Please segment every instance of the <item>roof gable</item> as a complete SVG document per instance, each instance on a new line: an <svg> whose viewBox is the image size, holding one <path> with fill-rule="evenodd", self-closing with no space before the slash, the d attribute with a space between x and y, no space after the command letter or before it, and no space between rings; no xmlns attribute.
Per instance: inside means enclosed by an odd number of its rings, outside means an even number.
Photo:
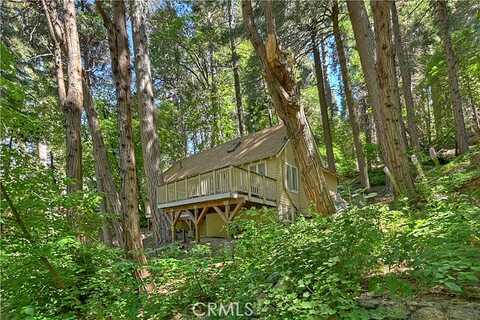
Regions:
<svg viewBox="0 0 480 320"><path fill-rule="evenodd" d="M285 126L281 124L274 127L262 130L244 137L238 138L183 159L176 162L163 174L164 182L166 183L207 172L213 170L232 165L239 165L271 157L277 155L288 140Z"/></svg>

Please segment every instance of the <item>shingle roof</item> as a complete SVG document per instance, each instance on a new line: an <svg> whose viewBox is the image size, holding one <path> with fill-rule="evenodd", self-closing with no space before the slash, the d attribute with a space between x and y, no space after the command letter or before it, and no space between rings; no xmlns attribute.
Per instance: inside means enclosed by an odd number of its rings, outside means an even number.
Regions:
<svg viewBox="0 0 480 320"><path fill-rule="evenodd" d="M228 142L178 161L173 164L164 174L164 183L172 182L183 178L197 175L201 173L228 166L235 165L239 165L271 157L278 154L288 140L285 126L281 124L274 127L265 129L241 138L237 138Z"/></svg>

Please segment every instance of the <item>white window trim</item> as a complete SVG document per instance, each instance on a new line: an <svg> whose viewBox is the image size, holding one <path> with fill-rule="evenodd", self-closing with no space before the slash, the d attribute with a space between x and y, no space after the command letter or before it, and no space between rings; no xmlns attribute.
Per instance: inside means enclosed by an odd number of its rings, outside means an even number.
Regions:
<svg viewBox="0 0 480 320"><path fill-rule="evenodd" d="M259 164L263 163L265 168L265 176L268 176L267 161L265 160L259 160L261 161L252 162L247 165L247 167L248 171L253 172L250 170L250 166L255 165L256 169L254 172L261 175L261 174L257 172L258 167L258 163Z"/></svg>
<svg viewBox="0 0 480 320"><path fill-rule="evenodd" d="M295 166L287 162L285 162L285 183L286 189L290 192L295 193L299 193L300 186L299 185L299 172L298 167ZM297 174L296 179L297 190L292 190L289 188L288 181L288 166L289 166L296 169L297 170Z"/></svg>

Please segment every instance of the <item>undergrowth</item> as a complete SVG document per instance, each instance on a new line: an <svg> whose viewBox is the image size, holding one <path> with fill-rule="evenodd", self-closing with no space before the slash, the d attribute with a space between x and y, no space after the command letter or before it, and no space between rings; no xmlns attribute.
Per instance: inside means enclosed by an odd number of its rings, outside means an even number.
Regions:
<svg viewBox="0 0 480 320"><path fill-rule="evenodd" d="M463 186L480 177L480 167L470 162L477 150L440 168L432 169L425 180L418 183L418 196L414 199L402 199L390 204L374 204L361 207L351 207L335 216L323 217L316 215L310 219L299 218L293 224L285 224L277 220L274 212L268 210L246 211L243 215L255 218L238 220L231 228L236 241L215 249L206 244L197 245L187 251L173 245L164 249L160 255L149 260L150 278L156 288L148 295L139 288L143 287L131 276L136 266L123 259L119 250L105 248L100 244L81 245L74 237L61 237L51 244L51 260L68 279L66 290L53 289L46 273L38 264L35 256L24 243L7 238L2 240L2 308L8 319L134 319L140 314L143 319L169 319L181 316L185 319L195 318L194 310L206 315L206 308L210 302L216 311L204 317L210 319L232 319L254 317L262 319L368 319L368 312L357 305L356 298L367 290L393 296L406 297L436 289L451 295L463 296L467 287L478 285L480 273L480 209L475 202L478 197L478 189L464 190ZM235 304L235 316L221 313L218 306Z"/></svg>

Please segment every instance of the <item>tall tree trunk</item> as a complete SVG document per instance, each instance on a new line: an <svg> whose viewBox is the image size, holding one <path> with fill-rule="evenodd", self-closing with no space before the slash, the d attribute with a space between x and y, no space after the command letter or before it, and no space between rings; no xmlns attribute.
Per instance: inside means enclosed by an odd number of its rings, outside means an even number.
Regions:
<svg viewBox="0 0 480 320"><path fill-rule="evenodd" d="M232 4L232 0L228 0L228 16L229 34L229 38L231 55L232 65L232 69L234 80L236 106L238 126L240 136L243 136L245 132L244 128L243 117L243 112L241 91L239 71L238 60L239 60L238 55L236 49L235 39L233 30L234 18L234 8Z"/></svg>
<svg viewBox="0 0 480 320"><path fill-rule="evenodd" d="M458 154L462 154L468 151L468 142L466 132L462 103L459 86L457 62L453 47L451 42L447 12L447 3L443 0L436 0L434 3L436 10L439 29L439 34L442 42L447 63L449 86L455 124L456 149Z"/></svg>
<svg viewBox="0 0 480 320"><path fill-rule="evenodd" d="M83 78L84 106L87 116L90 133L92 138L93 150L93 155L95 162L95 170L99 188L97 189L103 194L105 201L104 212L114 215L113 219L107 218L106 225L112 224L116 240L119 246L124 247L123 232L123 228L120 221L122 217L122 211L120 197L117 190L108 158L103 136L91 92L89 84L89 76L84 71Z"/></svg>
<svg viewBox="0 0 480 320"><path fill-rule="evenodd" d="M73 192L81 190L83 182L82 178L82 156L81 133L81 118L83 99L81 69L81 64L79 40L76 23L76 16L74 0L64 0L64 7L63 24L60 19L54 4L43 0L42 3L51 37L54 43L54 53L58 93L60 106L64 115L65 123L66 145L66 174L71 180L67 187L67 192ZM67 87L65 87L65 80L63 71L62 54L67 57Z"/></svg>
<svg viewBox="0 0 480 320"><path fill-rule="evenodd" d="M148 41L145 28L145 2L136 0L131 2L132 12L133 34L135 53L136 76L140 123L142 150L149 202L152 214L152 225L154 238L157 245L169 242L170 240L169 224L167 218L158 208L158 199L157 190L162 181L160 169L161 164L160 149L160 144L156 129L155 118L154 95L152 82L150 61L147 43Z"/></svg>
<svg viewBox="0 0 480 320"><path fill-rule="evenodd" d="M336 211L328 191L322 169L322 165L315 142L302 105L299 104L299 94L294 80L291 73L291 68L284 54L277 44L277 37L275 29L275 22L272 11L272 0L263 2L265 6L265 16L267 27L267 39L265 45L261 39L254 21L251 0L243 0L242 5L242 11L249 38L262 62L266 81L273 103L275 110L286 126L288 135L291 140L295 155L299 164L302 179L308 199L312 202L319 213L328 214Z"/></svg>
<svg viewBox="0 0 480 320"><path fill-rule="evenodd" d="M435 138L436 142L440 141L440 140L443 135L445 125L444 120L444 115L443 104L441 100L442 89L437 81L433 81L431 85L431 95L433 115L434 122L435 128Z"/></svg>
<svg viewBox="0 0 480 320"><path fill-rule="evenodd" d="M365 156L360 138L360 131L355 109L355 104L351 90L350 79L348 72L347 62L345 54L343 42L339 25L338 16L339 13L337 0L335 0L333 4L332 13L332 18L333 30L340 66L342 76L343 86L349 119L352 129L353 139L354 145L360 177L360 181L363 187L369 189L370 187L368 172Z"/></svg>
<svg viewBox="0 0 480 320"><path fill-rule="evenodd" d="M399 122L399 116L397 113L401 106L395 105L399 102L395 99L395 90L397 90L393 54L393 46L391 42L392 36L390 24L390 6L388 1L377 1L373 3L373 12L375 27L376 51L377 60L376 69L380 94L380 103L382 107L382 113L384 124L384 139L387 149L385 156L387 166L395 181L391 183L397 187L394 191L396 195L403 194L413 194L414 190L413 180L410 172L408 159L406 153L406 147L401 136L401 130Z"/></svg>
<svg viewBox="0 0 480 320"><path fill-rule="evenodd" d="M373 109L373 116L375 124L377 143L381 146L382 154L385 153L385 149L383 139L383 125L381 121L382 117L381 110L381 106L379 98L379 90L377 77L375 69L375 46L372 32L363 0L359 1L351 0L346 2L356 42L357 49L360 55L360 60L368 92L368 100Z"/></svg>
<svg viewBox="0 0 480 320"><path fill-rule="evenodd" d="M105 26L108 32L112 65L113 79L116 87L119 127L119 139L120 169L122 184L120 195L123 215L124 233L125 246L127 257L138 262L142 265L146 264L147 260L144 253L139 224L139 211L136 169L136 165L133 142L132 121L132 102L130 88L131 83L130 62L130 54L128 44L128 37L126 25L125 4L123 0L116 0L111 2L113 10L113 16L111 20L104 10L101 1L96 2L97 9L102 17ZM142 279L148 276L148 272L144 269L140 269L135 276Z"/></svg>
<svg viewBox="0 0 480 320"><path fill-rule="evenodd" d="M411 87L411 73L408 58L403 46L397 11L395 1L391 1L392 24L396 51L396 55L398 59L402 81L402 88L407 114L408 131L410 139L410 143L414 150L418 152L421 149L416 122L415 107Z"/></svg>
<svg viewBox="0 0 480 320"><path fill-rule="evenodd" d="M394 67L393 69L395 80L396 80L394 84L395 85L395 89L393 91L395 102L396 100L395 106L397 109L396 113L397 113L401 132L401 136L403 140L404 145L408 148L408 144L407 131L403 117L403 113L400 95L397 70L396 66L395 51L394 52L392 58L392 63Z"/></svg>
<svg viewBox="0 0 480 320"><path fill-rule="evenodd" d="M480 119L479 110L477 107L475 103L474 95L472 91L471 87L469 83L470 80L468 80L466 86L466 88L468 93L468 97L470 101L470 105L472 116L472 123L473 131L478 135L480 135Z"/></svg>
<svg viewBox="0 0 480 320"><path fill-rule="evenodd" d="M311 35L311 41L314 58L315 73L318 93L320 106L320 112L322 124L324 141L326 149L327 162L329 170L336 172L334 152L333 149L332 135L330 127L330 123L328 113L329 108L326 97L324 79L322 69L322 64L319 53L318 46L316 39L316 33L314 30Z"/></svg>
<svg viewBox="0 0 480 320"><path fill-rule="evenodd" d="M65 102L65 113L67 137L67 176L73 179L72 183L67 187L67 191L72 192L82 190L82 156L81 133L81 117L83 101L80 48L76 22L76 14L74 0L64 0L65 17L65 34L68 53L68 60L67 67L68 79L67 94Z"/></svg>
<svg viewBox="0 0 480 320"><path fill-rule="evenodd" d="M327 50L326 46L327 38L324 38L323 41L320 41L321 56L323 76L323 80L324 86L325 96L330 113L331 120L332 118L333 120L335 113L335 106L333 102L333 99L332 92L330 84L328 71L327 54Z"/></svg>

